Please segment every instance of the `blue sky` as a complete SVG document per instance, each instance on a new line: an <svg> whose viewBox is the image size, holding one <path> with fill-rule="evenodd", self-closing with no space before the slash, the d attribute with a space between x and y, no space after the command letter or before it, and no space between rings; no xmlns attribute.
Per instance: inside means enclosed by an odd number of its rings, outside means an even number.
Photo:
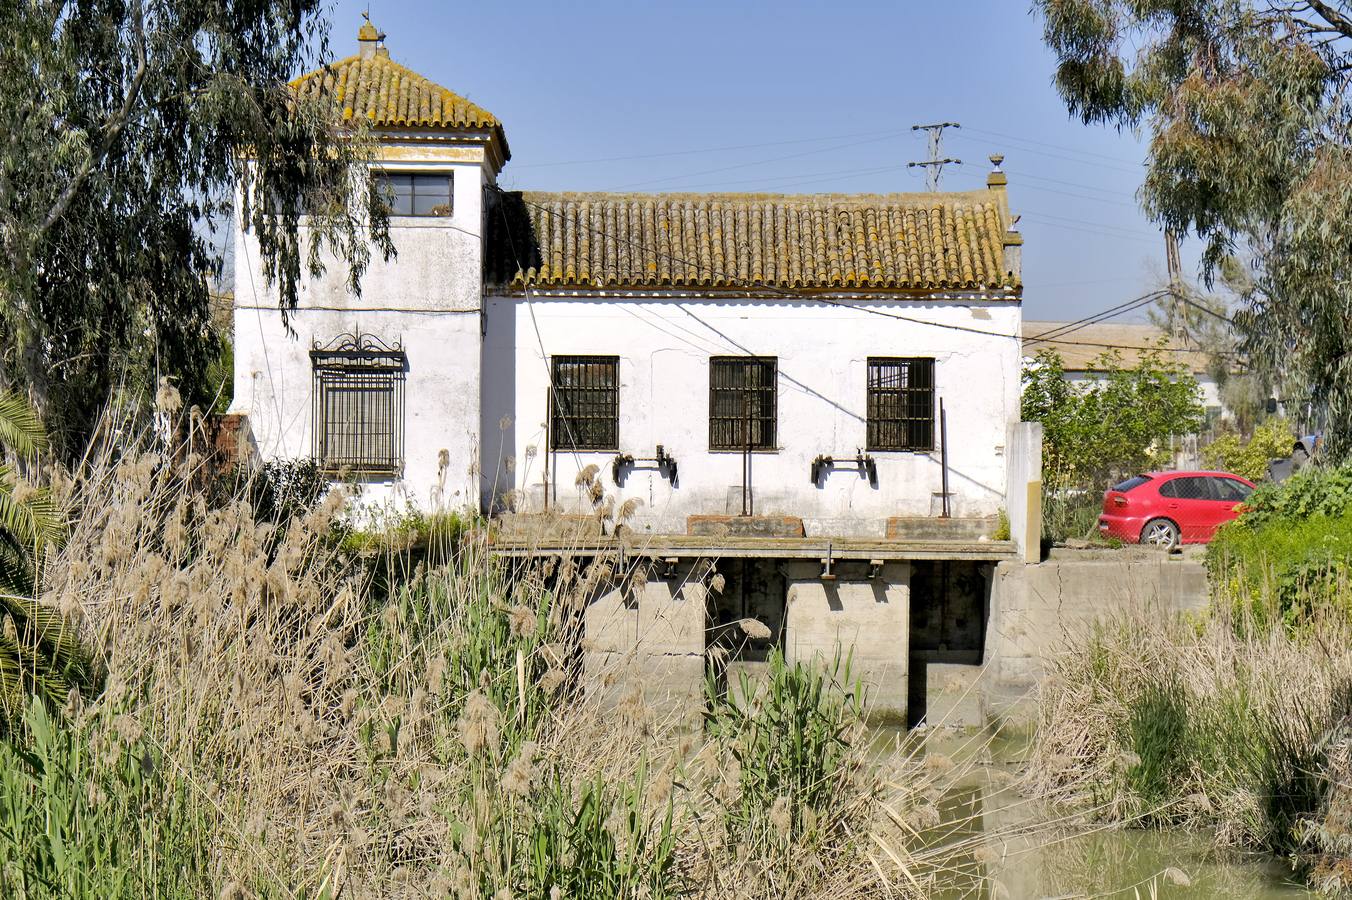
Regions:
<svg viewBox="0 0 1352 900"><path fill-rule="evenodd" d="M1143 145L1134 135L1071 120L1051 83L1054 63L1025 0L973 0L969 2L796 2L687 0L677 3L601 0L582 2L441 3L371 0L369 9L395 60L484 106L503 121L513 155L500 179L505 188L672 191L879 192L924 190L923 174L905 163L926 158L927 143L911 124L954 120L964 127L946 132L944 154L964 162L944 170L943 187L962 190L984 185L990 153L1004 153L1014 211L1022 215L1026 319L1079 318L1158 288L1164 268L1163 239L1134 199L1142 178ZM332 52L339 57L352 53L365 2L338 1L333 12Z"/></svg>

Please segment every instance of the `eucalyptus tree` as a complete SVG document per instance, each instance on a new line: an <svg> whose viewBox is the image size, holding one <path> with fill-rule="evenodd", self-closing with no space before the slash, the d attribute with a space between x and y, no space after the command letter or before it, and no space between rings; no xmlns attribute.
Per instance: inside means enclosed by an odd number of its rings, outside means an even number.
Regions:
<svg viewBox="0 0 1352 900"><path fill-rule="evenodd" d="M1335 0L1036 0L1033 8L1043 17L1045 39L1059 60L1054 81L1070 112L1085 122L1149 131L1149 154L1141 198L1146 212L1163 227L1204 240L1203 274L1209 279L1236 258L1247 264L1235 281L1242 302L1234 317L1250 362L1270 375L1284 395L1305 397L1327 418L1328 450L1339 457L1352 454L1352 114L1348 81L1352 73L1352 3Z"/></svg>
<svg viewBox="0 0 1352 900"><path fill-rule="evenodd" d="M388 256L392 251L381 211L368 218L348 174L371 145L360 131L336 127L329 97L296 98L287 80L324 62L328 43L321 0L0 0L0 237L0 388L26 391L67 448L76 445L115 385L153 386L157 372L175 375L187 403L207 400L204 372L218 350L209 317L209 280L222 269L221 252L209 234L222 230L235 208L258 239L264 273L277 284L283 309L293 308L302 275L322 270L325 258L340 260L354 289L374 249ZM302 212L315 215L304 239L297 229Z"/></svg>

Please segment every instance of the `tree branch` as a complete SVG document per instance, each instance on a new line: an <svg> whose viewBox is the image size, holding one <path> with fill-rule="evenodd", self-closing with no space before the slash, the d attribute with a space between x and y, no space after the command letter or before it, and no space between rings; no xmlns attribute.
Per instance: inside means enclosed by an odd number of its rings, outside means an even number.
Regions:
<svg viewBox="0 0 1352 900"><path fill-rule="evenodd" d="M103 126L104 136L97 150L90 152L37 229L37 236L41 237L57 223L69 208L75 197L94 168L111 150L124 128L138 99L148 72L145 38L144 13L142 0L134 0L130 10L137 65L121 107Z"/></svg>
<svg viewBox="0 0 1352 900"><path fill-rule="evenodd" d="M1308 7L1322 18L1334 29L1346 37L1352 38L1352 19L1323 0L1306 0Z"/></svg>

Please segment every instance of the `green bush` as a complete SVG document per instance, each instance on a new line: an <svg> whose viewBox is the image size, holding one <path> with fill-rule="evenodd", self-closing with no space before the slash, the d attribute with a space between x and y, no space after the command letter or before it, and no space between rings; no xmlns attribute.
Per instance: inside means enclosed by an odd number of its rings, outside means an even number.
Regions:
<svg viewBox="0 0 1352 900"><path fill-rule="evenodd" d="M1225 433L1201 450L1202 459L1208 467L1234 473L1255 482L1266 476L1268 463L1274 459L1284 458L1290 455L1293 443L1292 431L1283 419L1272 419L1257 427L1249 440L1244 443L1236 433Z"/></svg>
<svg viewBox="0 0 1352 900"><path fill-rule="evenodd" d="M1243 515L1221 529L1207 550L1207 564L1216 598L1229 607L1239 625L1266 628L1280 624L1289 629L1301 629L1323 614L1352 618L1352 466L1335 469L1307 468L1281 484L1263 486L1250 497Z"/></svg>

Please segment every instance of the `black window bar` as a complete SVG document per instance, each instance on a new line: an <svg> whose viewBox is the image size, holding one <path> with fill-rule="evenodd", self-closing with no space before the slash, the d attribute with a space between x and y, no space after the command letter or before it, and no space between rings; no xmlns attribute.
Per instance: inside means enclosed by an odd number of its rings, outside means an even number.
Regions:
<svg viewBox="0 0 1352 900"><path fill-rule="evenodd" d="M871 451L930 451L934 449L934 360L930 358L886 358L870 357L867 361L867 449Z"/></svg>
<svg viewBox="0 0 1352 900"><path fill-rule="evenodd" d="M776 450L777 398L777 359L773 357L712 357L710 361L710 397L709 446L711 450Z"/></svg>
<svg viewBox="0 0 1352 900"><path fill-rule="evenodd" d="M549 404L551 424L550 441L553 450L618 450L618 356L554 356L551 360L552 393Z"/></svg>
<svg viewBox="0 0 1352 900"><path fill-rule="evenodd" d="M325 346L316 341L310 353L313 375L313 454L324 472L332 475L397 476L402 472L404 447L404 386L407 363L406 355L397 342L392 347L370 334L342 334Z"/></svg>

